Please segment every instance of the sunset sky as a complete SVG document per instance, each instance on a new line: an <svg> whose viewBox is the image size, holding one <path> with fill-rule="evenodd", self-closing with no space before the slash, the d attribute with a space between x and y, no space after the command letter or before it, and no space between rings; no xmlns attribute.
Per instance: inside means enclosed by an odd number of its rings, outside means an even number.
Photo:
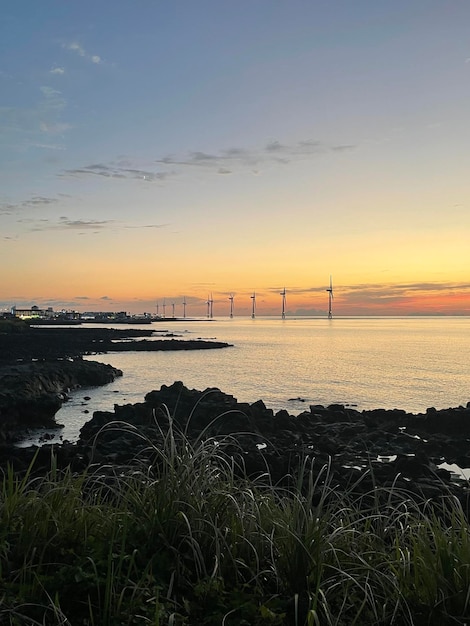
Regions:
<svg viewBox="0 0 470 626"><path fill-rule="evenodd" d="M330 274L333 279L335 315L417 314L470 314L470 2L459 0L127 0L3 0L0 23L0 309L33 305L88 311L156 312L157 303L175 304L178 316L185 295L188 315L205 315L207 295L212 294L215 316L228 314L230 292L234 294L235 314L250 314L252 292L256 292L258 315L280 314L282 288L287 289L287 314L326 315Z"/></svg>

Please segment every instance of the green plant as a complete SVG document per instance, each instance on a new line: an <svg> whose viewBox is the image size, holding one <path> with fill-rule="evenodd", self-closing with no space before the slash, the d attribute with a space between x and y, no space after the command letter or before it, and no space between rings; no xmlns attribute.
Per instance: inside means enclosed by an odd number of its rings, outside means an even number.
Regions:
<svg viewBox="0 0 470 626"><path fill-rule="evenodd" d="M201 434L195 442L167 416L167 428L155 424L156 438L148 438L131 425L114 422L105 428L120 429L139 440L140 457L127 467L95 466L80 474L58 470L52 454L50 472L35 478L31 467L20 477L10 468L3 477L0 492L0 622L13 625L128 626L136 624L211 625L275 625L315 626L463 624L470 613L470 531L468 521L458 501L443 491L442 502L431 502L395 487L381 488L367 477L345 490L337 487L329 464L319 469L307 455L283 486L274 484L268 470L254 481L243 476L235 437L215 439Z"/></svg>

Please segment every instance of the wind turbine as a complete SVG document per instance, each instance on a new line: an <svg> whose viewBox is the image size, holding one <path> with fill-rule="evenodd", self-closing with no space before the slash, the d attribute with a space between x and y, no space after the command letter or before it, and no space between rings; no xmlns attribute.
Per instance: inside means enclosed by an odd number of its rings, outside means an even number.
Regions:
<svg viewBox="0 0 470 626"><path fill-rule="evenodd" d="M166 316L165 312L166 308L166 302L164 298L163 301L163 306L162 304L163 312L163 318L167 317Z"/></svg>
<svg viewBox="0 0 470 626"><path fill-rule="evenodd" d="M230 318L233 318L233 309L234 295L232 292L229 297L230 303Z"/></svg>
<svg viewBox="0 0 470 626"><path fill-rule="evenodd" d="M286 300L286 290L284 286L282 293L281 291L280 294L282 297L282 313L281 315L282 319L285 319Z"/></svg>
<svg viewBox="0 0 470 626"><path fill-rule="evenodd" d="M182 301L183 309L183 318L186 318L186 303L187 305L185 298L185 296L183 296L183 303Z"/></svg>
<svg viewBox="0 0 470 626"><path fill-rule="evenodd" d="M328 293L328 319L332 319L332 305L333 295L332 278L330 274L330 283L329 288L325 289Z"/></svg>
<svg viewBox="0 0 470 626"><path fill-rule="evenodd" d="M172 318L175 318L175 303L172 303Z"/></svg>
<svg viewBox="0 0 470 626"><path fill-rule="evenodd" d="M212 320L213 316L213 296L211 292L210 301L210 317Z"/></svg>
<svg viewBox="0 0 470 626"><path fill-rule="evenodd" d="M256 295L254 291L253 293L254 294L250 296L252 300L252 313L251 315L252 319L255 319L256 300Z"/></svg>
<svg viewBox="0 0 470 626"><path fill-rule="evenodd" d="M208 298L206 302L207 306L207 318L210 318L210 308L211 300L210 302L210 297L208 294Z"/></svg>
<svg viewBox="0 0 470 626"><path fill-rule="evenodd" d="M159 317L159 304L157 301L156 306L156 316Z"/></svg>

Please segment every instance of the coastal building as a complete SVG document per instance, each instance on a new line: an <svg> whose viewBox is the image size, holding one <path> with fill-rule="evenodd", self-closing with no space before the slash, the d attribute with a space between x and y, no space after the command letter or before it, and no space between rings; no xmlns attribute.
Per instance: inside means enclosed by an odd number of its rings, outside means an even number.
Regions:
<svg viewBox="0 0 470 626"><path fill-rule="evenodd" d="M75 320L80 319L80 314L76 311L68 311L64 310L58 311L54 311L52 307L42 309L35 305L33 305L29 308L19 308L15 306L11 307L10 313L12 317L23 319L58 320L56 319Z"/></svg>

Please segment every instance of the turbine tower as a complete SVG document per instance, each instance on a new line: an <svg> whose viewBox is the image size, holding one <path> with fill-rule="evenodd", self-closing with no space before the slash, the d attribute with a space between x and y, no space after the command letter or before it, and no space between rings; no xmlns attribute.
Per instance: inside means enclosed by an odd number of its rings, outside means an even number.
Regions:
<svg viewBox="0 0 470 626"><path fill-rule="evenodd" d="M332 278L330 274L330 283L329 288L325 289L328 293L328 319L332 319L332 305L333 295Z"/></svg>
<svg viewBox="0 0 470 626"><path fill-rule="evenodd" d="M286 301L286 290L284 286L282 293L281 291L280 294L282 297L282 313L281 315L282 319L285 319Z"/></svg>
<svg viewBox="0 0 470 626"><path fill-rule="evenodd" d="M213 296L211 292L210 301L210 317L212 320L213 316Z"/></svg>
<svg viewBox="0 0 470 626"><path fill-rule="evenodd" d="M254 291L253 294L250 296L252 300L252 313L251 315L252 319L255 319L256 300L256 295Z"/></svg>
<svg viewBox="0 0 470 626"><path fill-rule="evenodd" d="M172 303L172 318L175 318L175 303Z"/></svg>
<svg viewBox="0 0 470 626"><path fill-rule="evenodd" d="M166 308L166 302L164 298L163 301L163 305L162 303L163 313L163 318L167 317L166 316L165 312Z"/></svg>
<svg viewBox="0 0 470 626"><path fill-rule="evenodd" d="M210 297L209 294L206 302L207 306L207 317L209 320L210 316L210 306L211 304Z"/></svg>
<svg viewBox="0 0 470 626"><path fill-rule="evenodd" d="M230 318L233 318L233 309L234 295L232 292L229 297L230 303Z"/></svg>
<svg viewBox="0 0 470 626"><path fill-rule="evenodd" d="M159 304L157 301L156 308L156 316L159 317Z"/></svg>
<svg viewBox="0 0 470 626"><path fill-rule="evenodd" d="M183 318L186 318L186 303L187 305L185 298L185 296L183 296L183 303L182 301L183 309Z"/></svg>

